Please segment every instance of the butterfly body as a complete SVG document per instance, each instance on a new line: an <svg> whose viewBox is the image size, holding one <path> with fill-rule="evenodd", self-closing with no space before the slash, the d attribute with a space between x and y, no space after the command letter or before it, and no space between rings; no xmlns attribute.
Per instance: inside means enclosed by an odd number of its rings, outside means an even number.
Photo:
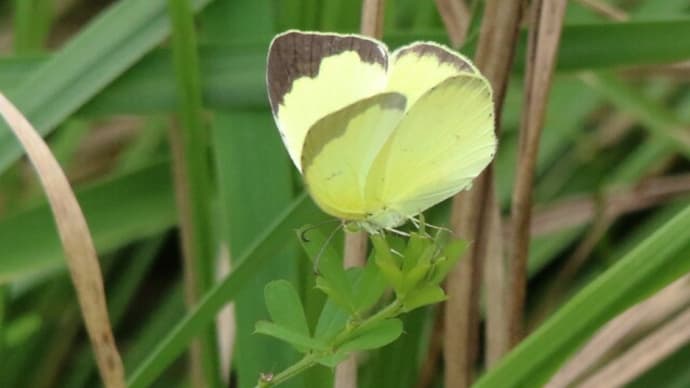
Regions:
<svg viewBox="0 0 690 388"><path fill-rule="evenodd" d="M467 59L442 46L432 43L414 43L390 53L381 42L360 36L289 31L274 38L269 51L267 81L272 110L282 138L293 161L303 175L306 186L315 201L324 211L371 233L397 227L421 212L466 188L490 161L495 151L492 95L488 82Z"/></svg>

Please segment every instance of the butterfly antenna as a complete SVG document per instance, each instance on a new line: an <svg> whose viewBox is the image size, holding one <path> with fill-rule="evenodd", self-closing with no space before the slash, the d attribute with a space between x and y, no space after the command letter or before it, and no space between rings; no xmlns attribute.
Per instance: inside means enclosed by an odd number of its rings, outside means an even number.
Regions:
<svg viewBox="0 0 690 388"><path fill-rule="evenodd" d="M325 221L303 228L303 229L300 233L300 238L303 242L307 242L311 241L307 238L307 233L308 233L313 230L328 224L330 224L334 222L338 222L341 220L336 219L332 219L330 220Z"/></svg>
<svg viewBox="0 0 690 388"><path fill-rule="evenodd" d="M314 259L313 267L313 271L315 275L319 275L319 267L320 259L324 253L327 247L338 231L342 229L344 225L343 223L339 224L330 234L326 239Z"/></svg>

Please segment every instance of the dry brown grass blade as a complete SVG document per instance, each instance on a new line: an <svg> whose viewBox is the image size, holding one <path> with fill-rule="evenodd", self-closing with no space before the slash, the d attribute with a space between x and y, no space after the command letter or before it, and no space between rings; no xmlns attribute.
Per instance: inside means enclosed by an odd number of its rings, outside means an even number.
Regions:
<svg viewBox="0 0 690 388"><path fill-rule="evenodd" d="M101 376L106 387L120 388L125 386L123 363L117 349L109 320L104 288L100 266L88 226L75 196L65 175L47 145L28 121L1 92L0 94L0 113L25 150L38 175L51 207L62 243L71 277L75 287L79 303Z"/></svg>
<svg viewBox="0 0 690 388"><path fill-rule="evenodd" d="M487 367L493 366L505 352L508 341L508 313L506 307L508 273L509 269L504 244L499 240L495 242L488 242L486 260L484 268L484 294L487 301L486 306L486 317L485 321L486 341L485 360ZM497 208L489 214L489 236L502 236L502 227L503 223Z"/></svg>
<svg viewBox="0 0 690 388"><path fill-rule="evenodd" d="M445 366L444 383L446 387L460 388L470 386L474 378L474 366L478 349L479 325L479 299L481 275L481 263L479 259L484 253L477 248L483 246L476 230L472 228L479 223L480 214L471 205L477 202L477 194L481 192L477 189L462 193L455 199L451 213L451 225L458 235L473 242L469 252L448 276L446 283L446 292L448 296L445 307L444 331L444 362Z"/></svg>
<svg viewBox="0 0 690 388"><path fill-rule="evenodd" d="M360 33L377 39L381 39L383 31L384 10L385 0L364 0L362 7ZM346 233L344 252L344 263L345 267L361 266L365 263L367 248L367 234L363 232ZM357 361L356 356L354 354L336 368L334 388L357 388Z"/></svg>
<svg viewBox="0 0 690 388"><path fill-rule="evenodd" d="M648 65L632 67L624 70L621 74L627 77L631 77L635 78L652 76L659 77L668 77L680 81L682 81L690 79L690 61L684 61L666 65Z"/></svg>
<svg viewBox="0 0 690 388"><path fill-rule="evenodd" d="M474 62L490 82L494 90L494 98L499 116L502 107L508 80L514 56L520 23L526 4L526 0L487 0ZM500 126L497 126L497 131L500 131Z"/></svg>
<svg viewBox="0 0 690 388"><path fill-rule="evenodd" d="M690 342L690 307L677 316L641 340L619 357L610 362L596 373L578 385L589 388L600 387L612 388L624 386L682 346Z"/></svg>
<svg viewBox="0 0 690 388"><path fill-rule="evenodd" d="M578 2L584 6L605 17L615 21L625 21L629 19L628 14L623 10L611 4L598 0L578 0Z"/></svg>
<svg viewBox="0 0 690 388"><path fill-rule="evenodd" d="M464 0L435 0L437 8L440 14L446 30L449 36L451 43L454 48L459 48L464 41L470 22L470 12L467 5Z"/></svg>
<svg viewBox="0 0 690 388"><path fill-rule="evenodd" d="M663 321L690 303L690 275L686 275L643 302L629 309L614 319L597 332L582 349L577 352L550 380L546 387L555 388L571 386L587 372L593 370L611 351L625 343L631 337L649 328L657 326Z"/></svg>
<svg viewBox="0 0 690 388"><path fill-rule="evenodd" d="M481 280L481 266L485 264L490 271L502 267L504 258L494 250L486 250L487 246L501 246L501 233L493 233L488 229L501 230L500 226L491 226L489 220L500 220L493 179L493 169L491 165L476 181L470 191L458 194L454 200L451 212L451 225L456 234L472 242L472 247L466 256L450 274L447 283L448 300L446 304L444 349L445 373L445 387L467 387L472 383L479 336L478 317L479 292ZM496 129L500 132L500 114L518 36L519 25L525 5L524 0L489 0L486 4L475 60L476 65L489 80L493 88L496 108ZM491 300L487 297L487 306L504 302L502 293L494 293ZM487 320L500 323L493 311L487 311ZM496 337L490 332L487 339L491 341Z"/></svg>
<svg viewBox="0 0 690 388"><path fill-rule="evenodd" d="M534 24L530 30L526 68L527 68L523 113L520 135L515 185L512 200L512 213L513 229L509 263L507 289L508 294L507 299L509 341L505 351L519 342L523 335L525 294L526 294L526 271L530 237L530 229L534 176L540 137L545 117L549 94L561 33L563 20L567 4L566 0L538 0L533 3Z"/></svg>
<svg viewBox="0 0 690 388"><path fill-rule="evenodd" d="M236 324L235 303L229 303L220 310L216 317L217 338L221 365L221 376L225 384L230 386L231 382L231 367L233 363L233 352L236 341L237 329ZM216 271L215 278L219 282L231 273L231 262L230 252L227 244L221 244L220 250L216 262Z"/></svg>
<svg viewBox="0 0 690 388"><path fill-rule="evenodd" d="M344 265L346 268L360 266L364 265L367 251L367 234L363 232L351 233L346 232L344 255ZM357 357L354 353L346 360L340 364L336 369L334 384L334 388L356 388L358 379L357 372Z"/></svg>
<svg viewBox="0 0 690 388"><path fill-rule="evenodd" d="M342 362L337 366L334 377L334 388L357 388L357 372L358 367L357 362L357 355L353 353L346 361Z"/></svg>
<svg viewBox="0 0 690 388"><path fill-rule="evenodd" d="M664 136L668 138L673 142L677 143L685 149L690 149L690 128L684 123L674 126L673 125L665 126L662 131ZM579 76L584 82L594 88L598 88L602 81L600 76L591 72L585 72ZM631 109L625 109L629 112L634 113Z"/></svg>
<svg viewBox="0 0 690 388"><path fill-rule="evenodd" d="M593 220L598 212L603 212L612 217L616 217L626 213L642 210L690 193L690 174L682 174L652 178L633 186L610 188L599 196L589 195L565 199L550 205L535 209L535 213L532 219L531 234L536 237L583 225Z"/></svg>
<svg viewBox="0 0 690 388"><path fill-rule="evenodd" d="M585 235L573 252L564 262L558 272L549 282L538 305L534 307L530 319L529 326L530 330L538 325L551 314L567 295L567 290L573 279L579 271L587 262L596 245L605 234L618 217L625 213L651 207L665 201L690 193L690 174L672 176L652 179L630 190L622 190L609 196L591 197L587 200L583 199L564 203L562 208L570 211L558 210L559 214L550 216L551 220L560 217L564 219L575 218L575 222L589 216L593 222Z"/></svg>
<svg viewBox="0 0 690 388"><path fill-rule="evenodd" d="M364 0L362 7L360 32L361 34L378 39L381 39L383 32L384 10L385 4L385 0Z"/></svg>

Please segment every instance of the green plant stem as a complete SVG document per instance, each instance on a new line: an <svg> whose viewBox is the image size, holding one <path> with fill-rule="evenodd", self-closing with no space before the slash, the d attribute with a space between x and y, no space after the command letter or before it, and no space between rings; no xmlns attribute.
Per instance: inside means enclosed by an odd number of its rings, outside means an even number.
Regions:
<svg viewBox="0 0 690 388"><path fill-rule="evenodd" d="M173 150L178 208L180 209L180 227L182 232L186 295L186 299L190 308L195 305L203 294L211 288L214 251L211 226L211 214L209 200L211 198L210 167L207 143L208 135L203 119L203 108L200 83L200 77L193 11L189 0L168 0L168 7L172 28L172 43L173 59L177 81L177 88L180 122L179 129L171 128L171 146ZM191 347L191 356L192 376L196 386L220 387L219 361L215 333L209 326L201 338L200 345Z"/></svg>
<svg viewBox="0 0 690 388"><path fill-rule="evenodd" d="M350 339L349 336L358 328L372 325L387 319L395 317L401 312L402 306L402 302L397 298L396 300L375 314L362 321L358 324L347 325L345 329L335 337L334 344L334 348L336 348Z"/></svg>
<svg viewBox="0 0 690 388"><path fill-rule="evenodd" d="M256 388L266 388L271 387L286 381L312 367L316 364L317 354L312 353L306 355L300 360L276 375L269 378L264 376L262 376L257 384Z"/></svg>
<svg viewBox="0 0 690 388"><path fill-rule="evenodd" d="M53 6L52 1L40 0L14 0L14 6L15 10L14 15L14 51L18 54L29 54L39 52L43 46L46 37L50 29L53 17Z"/></svg>
<svg viewBox="0 0 690 388"><path fill-rule="evenodd" d="M342 332L336 335L333 343L333 347L329 352L334 353L337 348L348 341L355 330L362 327L370 326L387 319L393 318L401 313L403 305L398 298L387 306L359 323L356 322L345 327ZM326 354L319 352L314 352L306 355L301 359L281 372L274 376L268 377L262 376L257 383L256 388L267 388L275 386L292 378L312 367L317 364L317 360Z"/></svg>
<svg viewBox="0 0 690 388"><path fill-rule="evenodd" d="M0 285L0 333L3 333L0 336L0 358L3 358L5 350L5 331L6 327L7 313L9 298L9 287L5 285ZM2 371L1 367L0 371Z"/></svg>

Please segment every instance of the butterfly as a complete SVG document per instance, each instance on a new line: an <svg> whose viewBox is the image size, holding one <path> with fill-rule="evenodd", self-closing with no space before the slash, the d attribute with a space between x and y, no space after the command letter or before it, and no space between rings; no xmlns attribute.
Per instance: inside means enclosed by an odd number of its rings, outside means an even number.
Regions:
<svg viewBox="0 0 690 388"><path fill-rule="evenodd" d="M441 45L430 42L414 42L390 53L384 43L364 36L290 30L276 36L270 44L267 62L267 88L271 109L282 140L292 160L301 173L308 191L317 205L325 212L345 221L349 225L373 234L397 227L434 205L468 188L495 155L494 108L490 84L469 59Z"/></svg>

